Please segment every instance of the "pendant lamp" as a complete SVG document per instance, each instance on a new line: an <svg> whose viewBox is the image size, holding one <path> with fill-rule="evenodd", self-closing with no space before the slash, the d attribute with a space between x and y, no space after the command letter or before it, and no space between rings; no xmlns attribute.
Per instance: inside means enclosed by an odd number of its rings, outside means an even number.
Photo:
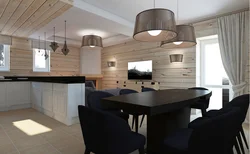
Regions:
<svg viewBox="0 0 250 154"><path fill-rule="evenodd" d="M44 56L46 61L49 57L48 53L47 52L46 39L46 31L44 34L44 53L45 51Z"/></svg>
<svg viewBox="0 0 250 154"><path fill-rule="evenodd" d="M164 48L169 48L167 49L176 48L186 48L194 46L197 44L196 41L195 31L193 26L189 25L177 25L176 28L178 35L177 37L171 40L166 40L161 42L161 47ZM177 1L177 22L178 20L178 8L179 8L178 4L178 0Z"/></svg>
<svg viewBox="0 0 250 154"><path fill-rule="evenodd" d="M157 8L155 8L155 0L154 1L154 9L151 9L140 12L136 17L136 19L133 38L138 41L147 42L158 42L166 40L170 40L176 37L177 36L175 19L174 14L173 12L167 9Z"/></svg>
<svg viewBox="0 0 250 154"><path fill-rule="evenodd" d="M54 41L52 42L51 42L50 46L54 52L55 52L58 47L59 47L57 42L55 42L55 27L54 28Z"/></svg>
<svg viewBox="0 0 250 154"><path fill-rule="evenodd" d="M67 46L66 37L66 19L65 22L65 40L64 45L62 49L62 53L66 56L69 52L70 51Z"/></svg>
<svg viewBox="0 0 250 154"><path fill-rule="evenodd" d="M88 48L101 48L101 49L103 48L102 39L100 36L92 35L85 35L84 37L83 35L82 42L82 46L80 47L85 48L87 47Z"/></svg>

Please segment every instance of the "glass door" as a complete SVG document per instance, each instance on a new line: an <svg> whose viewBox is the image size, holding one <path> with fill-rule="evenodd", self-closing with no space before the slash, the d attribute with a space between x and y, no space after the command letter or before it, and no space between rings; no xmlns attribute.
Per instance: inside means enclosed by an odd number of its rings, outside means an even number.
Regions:
<svg viewBox="0 0 250 154"><path fill-rule="evenodd" d="M230 99L230 85L228 77L225 71L222 63L219 45L217 36L212 36L214 37L204 38L199 40L200 52L200 85L201 87L205 87L211 90L212 90L212 96L210 100L209 110L214 109L218 109L222 108L223 104L224 103L229 101Z"/></svg>

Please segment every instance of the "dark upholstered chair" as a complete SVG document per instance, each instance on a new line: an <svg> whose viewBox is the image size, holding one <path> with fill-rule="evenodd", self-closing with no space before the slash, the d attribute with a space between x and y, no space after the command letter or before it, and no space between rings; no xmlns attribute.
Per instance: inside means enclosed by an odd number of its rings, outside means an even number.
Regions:
<svg viewBox="0 0 250 154"><path fill-rule="evenodd" d="M84 106L78 106L79 117L83 136L86 147L85 154L90 154L90 152L97 154L128 154L134 151L139 149L140 154L144 154L145 137L142 135L131 131L129 125L122 119L107 112L96 109L92 109Z"/></svg>
<svg viewBox="0 0 250 154"><path fill-rule="evenodd" d="M240 125L239 118L240 120L240 108L232 108L225 113L212 117L202 117L195 120L189 124L188 128L181 129L171 134L165 139L164 143L166 147L166 154L224 154L233 154L233 146L235 142L235 137L237 134L237 130Z"/></svg>
<svg viewBox="0 0 250 154"><path fill-rule="evenodd" d="M155 89L146 87L142 87L141 92L146 92L153 91L157 91ZM142 126L144 118L145 118L145 113L142 117L140 125L140 128Z"/></svg>
<svg viewBox="0 0 250 154"><path fill-rule="evenodd" d="M93 81L87 81L89 80L85 81L85 87L90 87L96 89L96 87Z"/></svg>
<svg viewBox="0 0 250 154"><path fill-rule="evenodd" d="M126 112L129 114L133 115L132 126L132 130L134 126L135 123L135 128L136 132L138 132L139 124L138 125L139 115L143 115L142 112L141 114L139 110L137 113L135 113L129 112L125 110L123 111ZM130 89L121 89L120 91L120 95L132 94L133 93L139 93L137 91Z"/></svg>
<svg viewBox="0 0 250 154"><path fill-rule="evenodd" d="M245 120L249 106L249 99L250 95L248 94L244 94L246 95L242 95L235 98L230 102L225 105L219 112L216 110L211 110L205 114L205 117L209 117L218 116L216 115L221 114L228 111L229 110L233 107L237 107L241 108L241 113L240 120L241 126L238 131L237 138L241 148L242 153L245 154L244 149L241 136L242 136L244 141L247 148L248 150L249 148L244 131L242 125ZM238 153L240 153L239 151Z"/></svg>
<svg viewBox="0 0 250 154"><path fill-rule="evenodd" d="M153 91L157 91L155 89L146 87L142 87L141 92Z"/></svg>
<svg viewBox="0 0 250 154"><path fill-rule="evenodd" d="M89 94L95 91L95 89L91 87L85 87L85 106L88 106L88 100L87 99Z"/></svg>
<svg viewBox="0 0 250 154"><path fill-rule="evenodd" d="M101 101L103 98L112 97L113 95L109 93L101 91L95 91L89 94L87 100L89 101L87 101L88 103L88 107L96 109L104 110L109 112L115 115L120 117L126 121L128 122L129 114L125 113L126 112L121 112L121 110L119 109L109 109L103 108L102 104L101 106Z"/></svg>
<svg viewBox="0 0 250 154"><path fill-rule="evenodd" d="M204 114L205 114L208 107L209 107L209 103L210 99L204 99L200 100L194 104L191 105L191 108L198 109L200 109L202 113L202 116L204 116ZM208 89L201 87L193 87L188 89L192 90L208 90Z"/></svg>

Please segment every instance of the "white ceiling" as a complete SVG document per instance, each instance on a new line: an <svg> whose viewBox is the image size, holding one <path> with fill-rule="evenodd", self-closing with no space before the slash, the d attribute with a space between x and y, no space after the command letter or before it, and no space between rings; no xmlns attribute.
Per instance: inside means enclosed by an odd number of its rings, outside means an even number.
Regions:
<svg viewBox="0 0 250 154"><path fill-rule="evenodd" d="M179 12L178 10L179 18L179 23L188 23L209 17L216 16L217 14L221 14L249 7L249 0L178 0ZM137 14L142 11L146 9L150 9L154 7L154 0L81 0L107 11L117 15L133 23ZM172 10L177 17L177 0L155 0L155 8L164 8Z"/></svg>
<svg viewBox="0 0 250 154"><path fill-rule="evenodd" d="M119 37L120 39L122 34L118 33L120 30L125 31L130 31L130 28L128 28L115 22L106 19L102 17L86 11L76 7L73 7L60 16L53 20L42 28L37 31L28 37L35 39L39 39L39 35L43 41L44 37L44 32L48 33L46 35L48 40L52 40L53 38L53 27L56 27L56 31L57 41L59 42L63 42L65 34L64 29L64 22L66 19L67 23L67 28L66 35L69 40L69 41L73 42L75 41L74 45L80 46L82 36L87 35L96 35L100 36L104 39L111 40L110 38L115 37ZM127 37L122 37L125 38Z"/></svg>
<svg viewBox="0 0 250 154"><path fill-rule="evenodd" d="M37 39L40 35L42 39L46 30L49 40L53 34L53 27L56 26L56 35L59 40L63 40L62 37L64 37L64 20L67 20L67 38L79 46L83 35L88 35L92 34L101 36L104 40L104 46L116 44L128 39L132 37L135 18L138 13L143 10L153 8L153 0L74 0L74 6L63 14L52 21L36 32L29 37L32 38ZM179 24L191 23L194 22L221 14L235 11L249 7L249 0L179 0L178 23ZM177 20L177 0L155 0L156 8L164 8L172 10L175 14Z"/></svg>

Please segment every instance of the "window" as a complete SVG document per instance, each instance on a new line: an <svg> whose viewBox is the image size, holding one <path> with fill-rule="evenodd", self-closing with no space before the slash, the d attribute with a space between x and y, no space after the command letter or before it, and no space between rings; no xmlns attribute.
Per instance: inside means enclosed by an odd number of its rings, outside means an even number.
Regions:
<svg viewBox="0 0 250 154"><path fill-rule="evenodd" d="M7 45L0 44L0 71L9 71L10 69L10 47L11 46Z"/></svg>
<svg viewBox="0 0 250 154"><path fill-rule="evenodd" d="M197 47L197 51L200 52L196 54L200 57L196 58L199 59L196 64L199 65L199 69L197 65L197 73L199 79L197 87L198 86L205 87L211 90L212 92L212 97L210 98L210 102L209 109L218 109L222 108L223 104L230 100L229 97L231 97L230 92L231 94L231 89L229 79L225 71L224 67L222 63L219 45L218 39L217 35L213 36L201 38L200 37L197 41L198 43Z"/></svg>
<svg viewBox="0 0 250 154"><path fill-rule="evenodd" d="M45 57L46 53L44 49L33 49L33 71L36 72L50 72L50 51L48 50L46 50L49 57L46 60Z"/></svg>

